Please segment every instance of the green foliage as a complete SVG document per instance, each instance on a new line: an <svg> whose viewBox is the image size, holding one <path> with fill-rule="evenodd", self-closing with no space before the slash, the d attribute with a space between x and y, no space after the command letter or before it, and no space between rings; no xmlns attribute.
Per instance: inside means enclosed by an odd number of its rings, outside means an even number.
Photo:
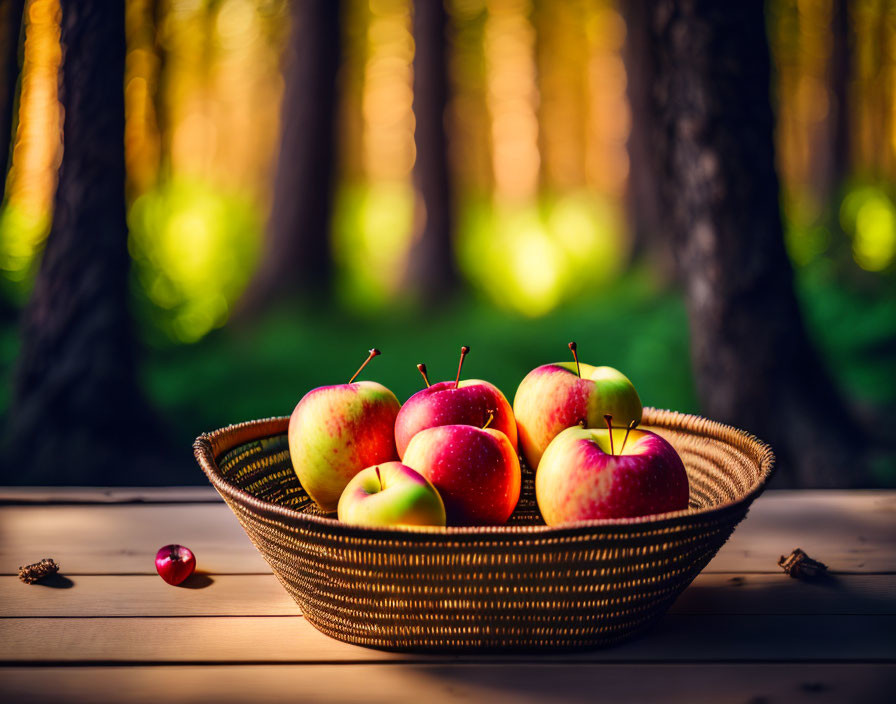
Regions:
<svg viewBox="0 0 896 704"><path fill-rule="evenodd" d="M11 202L6 202L0 210L0 291L7 299L23 304L29 294L38 262L37 253L42 249L43 243L50 229L50 218L47 212L35 213L26 208Z"/></svg>
<svg viewBox="0 0 896 704"><path fill-rule="evenodd" d="M411 231L414 205L414 194L409 182L381 182L372 184L345 185L338 193L334 212L333 235L334 257L339 271L338 290L341 302L357 310L372 310L383 307L401 295L400 286Z"/></svg>
<svg viewBox="0 0 896 704"><path fill-rule="evenodd" d="M887 189L880 185L856 185L844 199L840 209L840 222L843 230L851 236L853 257L858 265L867 271L878 272L892 268L896 257L896 204Z"/></svg>
<svg viewBox="0 0 896 704"><path fill-rule="evenodd" d="M585 193L574 193L561 196L544 196L534 203L496 204L489 198L466 198L458 223L458 264L467 281L486 300L501 308L531 317L541 316L577 298L603 288L618 275L625 260L624 227L619 207L610 200ZM340 274L337 290L341 302L358 311L372 311L402 302L402 283L414 222L414 191L408 182L384 182L342 187L337 197L334 222L334 252Z"/></svg>
<svg viewBox="0 0 896 704"><path fill-rule="evenodd" d="M688 319L678 293L657 288L648 272L634 271L619 278L613 285L535 319L481 302L462 300L428 314L392 308L359 313L340 307L285 306L244 327L229 326L213 332L194 344L152 347L143 352L143 385L184 449L199 432L242 420L289 413L304 393L317 385L347 381L373 344L384 351L363 375L383 382L404 400L422 386L415 364L424 360L434 380L453 377L461 343L473 347L465 367L468 377L483 377L498 385L511 400L519 381L535 365L567 358L566 341L577 340L583 361L615 366L632 378L645 404L685 411L698 411L689 361ZM808 325L840 387L862 407L876 407L883 418L895 412L892 383L896 359L896 294L877 276L870 290L842 285L833 266L823 263L802 269L797 281ZM7 410L18 337L14 321L0 325L0 416ZM879 468L878 477L884 486L896 483L896 468L888 464ZM160 477L171 484L203 480L198 474Z"/></svg>
<svg viewBox="0 0 896 704"><path fill-rule="evenodd" d="M863 279L864 286L844 286L831 260L820 260L816 264L801 271L797 279L798 289L807 323L827 362L841 386L855 400L896 411L893 382L896 365L896 283L880 278Z"/></svg>
<svg viewBox="0 0 896 704"><path fill-rule="evenodd" d="M186 444L199 431L246 419L289 413L304 393L317 385L346 382L371 346L378 346L383 352L363 374L389 386L403 401L422 386L415 364L426 362L433 380L454 377L460 345L469 344L473 350L465 365L465 376L485 378L499 386L512 402L515 389L527 371L540 364L568 359L567 341L575 338L584 361L615 366L630 376L647 404L694 411L697 407L690 375L686 315L680 299L657 292L645 276L629 276L599 298L591 298L534 319L466 300L424 316L410 312L382 311L359 315L332 308L286 307L243 329L226 328L193 345L154 350L146 368L146 383L159 408L164 408Z"/></svg>
<svg viewBox="0 0 896 704"><path fill-rule="evenodd" d="M554 197L542 197L538 202L522 204L497 204L483 200L470 202L462 216L458 246L461 264L472 285L498 306L531 317L543 315L563 304L603 288L618 275L625 258L623 228L618 206L607 200L583 193Z"/></svg>
<svg viewBox="0 0 896 704"><path fill-rule="evenodd" d="M139 197L129 212L130 247L137 279L146 296L153 305L150 310L152 320L168 335L179 342L195 342L212 329L225 323L232 305L249 280L258 257L261 225L256 208L237 195L229 194L198 181L175 179Z"/></svg>
<svg viewBox="0 0 896 704"><path fill-rule="evenodd" d="M785 220L785 240L790 257L797 268L818 264L823 258L847 261L851 259L860 269L874 273L887 273L896 269L896 199L893 194L893 186L885 183L855 180L845 184L843 199L830 205L827 213L817 203L810 192L798 189L788 193L783 209Z"/></svg>
<svg viewBox="0 0 896 704"><path fill-rule="evenodd" d="M12 377L19 348L18 326L12 320L0 321L0 428L10 406L12 387Z"/></svg>
<svg viewBox="0 0 896 704"><path fill-rule="evenodd" d="M244 328L225 327L193 345L151 351L145 369L145 380L150 393L186 446L198 432L241 420L289 413L304 393L317 385L346 382L374 344L384 351L364 374L389 386L403 402L423 384L414 366L425 361L433 381L454 377L460 344L470 344L472 351L465 366L466 376L485 378L499 386L511 401L520 380L530 369L542 363L567 359L566 341L577 340L582 360L617 367L632 378L645 404L690 412L698 411L690 365L687 313L679 294L657 288L648 272L634 271L620 278L610 287L537 318L511 313L486 303L463 300L424 316L409 311L383 310L359 314L340 308L285 307ZM863 407L877 407L884 418L896 411L892 383L896 359L896 297L891 289L863 291L838 281L833 266L804 268L797 281L809 327L835 380L853 402ZM896 467L885 465L877 475L884 486L896 483Z"/></svg>
<svg viewBox="0 0 896 704"><path fill-rule="evenodd" d="M808 192L799 190L789 194L785 201L783 209L785 246L795 267L800 268L811 264L830 251L832 243L832 235L830 225L819 213L819 206Z"/></svg>

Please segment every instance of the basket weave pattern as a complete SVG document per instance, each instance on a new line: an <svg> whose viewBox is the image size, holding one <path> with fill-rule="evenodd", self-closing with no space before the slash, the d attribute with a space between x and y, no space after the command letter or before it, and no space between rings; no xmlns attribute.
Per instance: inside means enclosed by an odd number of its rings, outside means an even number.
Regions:
<svg viewBox="0 0 896 704"><path fill-rule="evenodd" d="M646 408L642 426L664 436L682 456L690 481L690 507L684 511L640 518L584 522L561 528L545 527L535 504L533 474L525 468L520 504L506 527L372 529L343 524L321 513L300 486L291 466L286 438L287 418L267 419L224 428L196 439L195 453L200 465L308 620L321 631L343 641L375 648L437 652L530 651L584 648L608 645L641 631L658 619L723 545L765 485L775 462L770 448L744 432L699 417Z"/></svg>

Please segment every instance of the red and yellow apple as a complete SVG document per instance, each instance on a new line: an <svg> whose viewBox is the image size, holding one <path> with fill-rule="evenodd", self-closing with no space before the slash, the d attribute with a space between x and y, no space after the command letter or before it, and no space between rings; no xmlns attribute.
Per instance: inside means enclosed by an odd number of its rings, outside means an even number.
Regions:
<svg viewBox="0 0 896 704"><path fill-rule="evenodd" d="M688 477L681 459L668 441L653 432L635 429L630 431L624 428L602 429L571 427L558 434L546 449L537 470L535 482L538 506L546 523L551 526L592 519L636 517L685 509L688 505L689 493Z"/></svg>
<svg viewBox="0 0 896 704"><path fill-rule="evenodd" d="M587 427L599 427L603 425L603 417L609 413L617 424L626 426L632 421L640 422L642 414L641 401L631 381L622 373L612 367L581 364L564 362L542 365L529 372L518 387L513 404L513 411L518 428L520 449L530 468L537 469L547 446L562 430L583 423ZM571 342L571 348L575 352L575 345Z"/></svg>
<svg viewBox="0 0 896 704"><path fill-rule="evenodd" d="M448 425L423 429L412 438L404 454L403 463L419 472L433 484L444 501L448 523L452 525L499 525L505 523L513 512L519 499L521 482L521 470L516 452L505 434L491 428L482 429L468 425Z"/></svg>
<svg viewBox="0 0 896 704"><path fill-rule="evenodd" d="M505 434L515 451L517 447L517 427L510 404L499 389L486 381L472 379L461 381L456 385L454 381L439 382L419 391L408 399L399 411L395 426L395 438L399 456L403 457L409 443L416 434L428 428L446 425L468 425L481 428L492 414L494 418L490 427Z"/></svg>
<svg viewBox="0 0 896 704"><path fill-rule="evenodd" d="M347 384L319 387L307 393L296 406L289 421L288 438L291 460L298 479L307 493L325 511L336 511L340 496L350 480L364 468L398 459L394 437L394 426L400 405L395 395L381 384L369 381L354 382L360 370ZM368 360L380 353L376 350L371 350Z"/></svg>
<svg viewBox="0 0 896 704"><path fill-rule="evenodd" d="M443 501L434 486L421 474L397 461L393 461L369 467L356 474L346 487L338 503L338 519L346 523L368 526L446 526L446 513Z"/></svg>
<svg viewBox="0 0 896 704"><path fill-rule="evenodd" d="M506 434L515 451L517 447L517 427L511 406L501 391L489 382L476 379L460 380L460 372L464 357L470 350L465 345L461 350L461 358L456 379L430 385L426 373L425 365L417 365L428 386L411 396L402 407L396 420L395 429L396 444L399 456L403 458L406 449L411 440L418 432L431 427L450 425L468 425L481 428L492 418L491 427Z"/></svg>

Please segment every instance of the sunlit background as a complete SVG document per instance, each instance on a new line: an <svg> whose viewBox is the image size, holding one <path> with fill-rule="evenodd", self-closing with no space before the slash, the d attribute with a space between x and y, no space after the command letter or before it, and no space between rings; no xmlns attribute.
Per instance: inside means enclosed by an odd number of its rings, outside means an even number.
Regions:
<svg viewBox="0 0 896 704"><path fill-rule="evenodd" d="M338 182L332 224L338 302L320 306L311 301L278 308L255 321L225 327L262 257L277 147L283 49L288 38L289 15L286 0L131 0L127 3L126 148L133 289L148 392L184 441L212 425L287 412L309 386L346 379L372 343L385 349L380 375L404 398L419 385L412 362L428 361L438 376L448 376L460 343L472 344L471 373L495 379L509 397L529 366L563 356L567 340L576 336L589 361L612 363L630 374L648 404L696 410L687 356L687 325L681 297L660 270L636 255L626 203L630 167L627 146L632 120L626 92L625 22L611 0L451 0L451 97L448 125L458 211L455 249L464 286L459 298L435 310L420 309L401 286L414 225L413 41L409 0L346 0L340 98ZM830 160L832 4L829 0L771 0L766 9L774 62L778 152L787 242L810 326L830 366L857 403L894 405L896 354L896 4L877 0L850 2L849 30L855 42L848 83L851 139L845 172ZM28 1L15 141L0 218L0 295L14 308L26 301L49 227L61 144L61 119L56 90L60 60L58 0ZM9 405L8 378L18 345L13 318L0 331L3 371L0 413Z"/></svg>

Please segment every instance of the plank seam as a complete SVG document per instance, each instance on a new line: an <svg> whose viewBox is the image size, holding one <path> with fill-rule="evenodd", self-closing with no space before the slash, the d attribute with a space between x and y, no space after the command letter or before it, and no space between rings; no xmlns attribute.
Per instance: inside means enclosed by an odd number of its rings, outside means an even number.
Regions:
<svg viewBox="0 0 896 704"><path fill-rule="evenodd" d="M573 666L592 665L612 667L623 665L633 666L654 665L814 665L820 664L849 666L860 665L896 665L896 658L835 659L827 658L792 658L772 659L754 658L732 659L652 659L592 660L585 657L560 659L548 654L545 658L494 656L495 660L490 660L488 655L474 656L442 656L357 660L259 660L255 661L235 660L188 660L176 661L154 660L141 661L129 660L57 660L24 661L0 660L0 668L63 667L172 667L293 666L297 665L318 666L341 665L357 666L362 665L378 666L387 665L476 665L480 666L555 665Z"/></svg>

